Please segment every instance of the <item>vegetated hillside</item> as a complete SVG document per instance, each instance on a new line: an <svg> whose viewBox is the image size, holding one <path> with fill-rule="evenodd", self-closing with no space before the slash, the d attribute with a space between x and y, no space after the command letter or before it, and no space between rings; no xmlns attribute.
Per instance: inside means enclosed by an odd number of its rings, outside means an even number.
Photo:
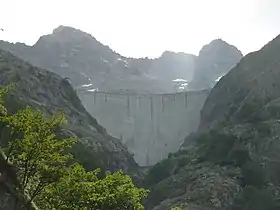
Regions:
<svg viewBox="0 0 280 210"><path fill-rule="evenodd" d="M114 171L118 169L122 169L129 174L137 168L137 165L133 159L132 155L128 151L126 147L122 145L120 141L108 135L103 127L99 125L95 119L86 111L77 95L68 81L53 73L46 70L36 68L7 52L0 50L0 87L12 83L18 84L18 86L6 99L6 106L9 112L13 112L18 109L29 105L35 108L43 110L46 114L50 114L60 110L65 112L68 123L65 127L61 128L58 134L62 137L74 136L78 138L79 142L74 147L72 152L77 160L81 162L88 169L93 169L97 167L108 170Z"/></svg>
<svg viewBox="0 0 280 210"><path fill-rule="evenodd" d="M229 44L221 39L217 39L212 41L208 44L202 47L197 58L197 60L194 72L194 76L192 81L189 86L189 88L194 89L208 89L213 87L221 77L225 75L240 61L243 56L241 52L234 46Z"/></svg>
<svg viewBox="0 0 280 210"><path fill-rule="evenodd" d="M146 178L146 182L152 190L146 203L147 209L159 209L166 210L173 206L183 204L183 209L248 210L267 210L280 209L279 197L280 187L280 141L279 137L280 131L279 119L280 115L280 35L261 49L246 56L225 76L221 79L211 92L203 108L200 127L198 131L186 139L180 151L153 167Z"/></svg>
<svg viewBox="0 0 280 210"><path fill-rule="evenodd" d="M83 85L88 85L87 87L91 89L97 88L104 91L111 91L151 92L155 93L166 92L174 92L172 80L179 78L190 80L193 74L195 60L196 56L182 53L165 52L160 58L152 59L145 58L141 59L127 58L115 52L108 47L103 45L89 34L73 28L64 26L60 26L54 30L52 34L42 36L34 46L29 46L19 43L14 44L2 41L0 43L0 48L4 49L25 60L38 67L52 71L64 77L70 78L74 87L79 87Z"/></svg>

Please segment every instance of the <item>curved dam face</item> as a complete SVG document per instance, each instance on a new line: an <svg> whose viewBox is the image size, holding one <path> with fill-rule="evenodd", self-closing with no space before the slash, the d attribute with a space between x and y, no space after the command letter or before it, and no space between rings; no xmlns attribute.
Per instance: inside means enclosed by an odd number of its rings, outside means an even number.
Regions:
<svg viewBox="0 0 280 210"><path fill-rule="evenodd" d="M91 92L79 89L78 93L83 104L90 114L96 118L101 125L105 127L108 133L113 136L122 140L122 141L134 155L135 160L139 165L144 166L152 165L167 157L169 153L177 151L186 136L197 130L200 120L200 112L209 93L209 90L195 91L170 94L122 94L99 92Z"/></svg>

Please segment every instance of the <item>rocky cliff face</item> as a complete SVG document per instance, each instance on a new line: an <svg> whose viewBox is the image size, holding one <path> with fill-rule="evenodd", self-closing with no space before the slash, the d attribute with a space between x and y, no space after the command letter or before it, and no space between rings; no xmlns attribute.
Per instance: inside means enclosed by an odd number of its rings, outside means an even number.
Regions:
<svg viewBox="0 0 280 210"><path fill-rule="evenodd" d="M172 80L181 77L187 79L191 79L193 73L195 56L189 54L168 52L164 53L160 58L154 59L136 59L124 57L115 52L108 47L103 45L90 35L81 31L70 27L60 26L54 30L52 34L48 35L42 36L34 46L28 46L19 43L13 44L5 42L0 42L0 48L7 50L19 57L41 68L50 70L64 77L69 77L74 87L80 87L84 85L90 89L98 88L99 90L108 91L153 92L151 93L170 92L174 92Z"/></svg>
<svg viewBox="0 0 280 210"><path fill-rule="evenodd" d="M134 170L137 166L132 156L119 140L109 136L103 127L99 125L95 119L86 111L76 93L68 81L51 72L34 67L28 63L22 61L11 54L0 50L0 71L1 75L0 82L0 87L12 83L18 83L18 88L10 94L6 101L6 106L11 113L20 108L29 105L35 108L43 110L46 114L61 110L65 112L69 124L61 130L60 136L76 136L79 140L78 144L74 147L73 152L76 159L85 165L88 170L97 167L113 171L118 169L122 169L128 173Z"/></svg>
<svg viewBox="0 0 280 210"><path fill-rule="evenodd" d="M198 131L186 139L180 151L174 154L151 169L145 181L151 186L152 191L147 201L147 209L166 209L183 204L183 209L194 209L249 210L262 210L279 209L280 169L280 144L279 140L280 130L279 122L280 114L279 98L280 78L280 35L258 51L246 56L225 76L217 83L209 95L203 108L200 127Z"/></svg>
<svg viewBox="0 0 280 210"><path fill-rule="evenodd" d="M179 79L183 79L189 81L193 78L193 72L195 67L197 56L190 54L182 53L177 53L169 51L165 51L159 58L151 59L146 58L134 59L130 59L129 62L132 67L137 69L141 72L151 76L152 78L156 78L160 79L162 83L169 86L172 85L172 80ZM174 92L174 89L171 90Z"/></svg>
<svg viewBox="0 0 280 210"><path fill-rule="evenodd" d="M193 80L189 86L192 89L208 89L213 87L221 77L225 75L239 62L242 57L242 54L236 47L231 45L220 39L217 39L204 46L199 53L195 67Z"/></svg>

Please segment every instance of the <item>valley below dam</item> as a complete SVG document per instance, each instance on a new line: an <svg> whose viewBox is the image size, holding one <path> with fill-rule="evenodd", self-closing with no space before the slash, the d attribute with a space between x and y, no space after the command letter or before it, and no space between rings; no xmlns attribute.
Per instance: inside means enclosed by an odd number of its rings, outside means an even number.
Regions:
<svg viewBox="0 0 280 210"><path fill-rule="evenodd" d="M206 90L183 92L168 94L139 94L117 93L101 92L97 91L93 92L85 90L79 90L78 94L83 104L89 113L97 119L98 123L104 126L109 134L116 138L120 139L128 148L133 155L137 163L142 166L146 166L153 165L162 160L168 157L169 153L176 152L189 134L196 131L200 122L200 112L208 95L211 90Z"/></svg>

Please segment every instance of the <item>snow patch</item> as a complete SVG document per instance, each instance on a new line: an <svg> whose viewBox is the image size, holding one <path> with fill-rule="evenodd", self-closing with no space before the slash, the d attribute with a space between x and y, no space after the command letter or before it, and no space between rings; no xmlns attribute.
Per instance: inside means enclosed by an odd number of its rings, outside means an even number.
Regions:
<svg viewBox="0 0 280 210"><path fill-rule="evenodd" d="M171 80L174 82L185 82L186 84L187 80L185 80L180 78L180 79Z"/></svg>
<svg viewBox="0 0 280 210"><path fill-rule="evenodd" d="M124 62L126 67L128 67L128 62L127 61L120 58L119 58L116 60Z"/></svg>
<svg viewBox="0 0 280 210"><path fill-rule="evenodd" d="M89 87L93 85L91 84L86 84L82 85L82 87Z"/></svg>
<svg viewBox="0 0 280 210"><path fill-rule="evenodd" d="M101 60L106 63L110 63L102 57L101 56Z"/></svg>
<svg viewBox="0 0 280 210"><path fill-rule="evenodd" d="M222 75L216 79L215 82L217 82L225 75Z"/></svg>
<svg viewBox="0 0 280 210"><path fill-rule="evenodd" d="M98 90L100 89L96 88L94 89L86 90L90 92L100 91Z"/></svg>
<svg viewBox="0 0 280 210"><path fill-rule="evenodd" d="M59 67L64 68L68 68L70 65L67 63L65 62L59 65L61 66Z"/></svg>

